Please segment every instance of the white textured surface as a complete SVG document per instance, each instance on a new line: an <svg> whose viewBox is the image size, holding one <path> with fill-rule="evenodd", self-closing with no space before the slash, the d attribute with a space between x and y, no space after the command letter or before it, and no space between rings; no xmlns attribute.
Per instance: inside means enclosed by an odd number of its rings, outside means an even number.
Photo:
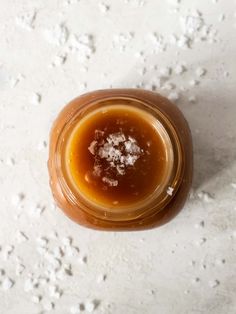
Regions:
<svg viewBox="0 0 236 314"><path fill-rule="evenodd" d="M49 0L0 0L0 160L0 314L33 314L51 312L59 314L82 313L121 314L174 314L180 313L233 314L236 310L236 255L235 251L236 231L236 65L235 61L236 41L236 2L232 0L165 0ZM132 87L137 85L147 88L155 87L177 103L188 119L192 130L195 148L195 176L192 197L177 218L167 225L151 231L127 233L112 233L98 232L82 228L70 221L55 207L49 190L46 164L48 135L51 123L65 103L84 91L111 87ZM212 29L205 40L198 40L205 24L210 25ZM193 18L189 12L197 9L201 14Z"/></svg>

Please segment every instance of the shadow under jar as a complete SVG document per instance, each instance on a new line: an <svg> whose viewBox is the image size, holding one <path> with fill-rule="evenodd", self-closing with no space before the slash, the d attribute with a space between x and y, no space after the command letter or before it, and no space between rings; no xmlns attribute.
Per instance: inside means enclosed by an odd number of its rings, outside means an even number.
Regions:
<svg viewBox="0 0 236 314"><path fill-rule="evenodd" d="M132 89L111 89L91 92L74 99L63 109L55 121L51 129L48 166L50 178L50 184L54 198L58 206L72 219L80 224L91 228L103 230L138 230L152 228L166 223L178 213L183 206L188 196L192 179L193 165L191 133L187 123L180 110L167 99L158 94L149 91Z"/></svg>

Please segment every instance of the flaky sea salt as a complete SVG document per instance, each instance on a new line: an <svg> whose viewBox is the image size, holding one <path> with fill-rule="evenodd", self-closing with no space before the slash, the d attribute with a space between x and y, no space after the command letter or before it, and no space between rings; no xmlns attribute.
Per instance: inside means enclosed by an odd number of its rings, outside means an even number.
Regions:
<svg viewBox="0 0 236 314"><path fill-rule="evenodd" d="M206 73L206 69L200 67L196 69L196 75L199 77L201 77L205 75Z"/></svg>
<svg viewBox="0 0 236 314"><path fill-rule="evenodd" d="M35 295L34 294L31 298L31 301L36 304L40 303L41 299L41 296Z"/></svg>
<svg viewBox="0 0 236 314"><path fill-rule="evenodd" d="M174 91L170 93L169 94L167 97L169 100L174 102L178 100L180 96L178 92Z"/></svg>
<svg viewBox="0 0 236 314"><path fill-rule="evenodd" d="M209 286L212 288L215 288L220 285L220 284L219 280L213 280L209 282Z"/></svg>
<svg viewBox="0 0 236 314"><path fill-rule="evenodd" d="M31 99L31 103L34 105L38 105L41 101L42 97L41 94L37 93L33 93Z"/></svg>
<svg viewBox="0 0 236 314"><path fill-rule="evenodd" d="M24 271L25 270L25 266L22 264L20 263L16 265L16 267L15 272L17 276L21 275Z"/></svg>
<svg viewBox="0 0 236 314"><path fill-rule="evenodd" d="M87 301L85 304L85 311L89 312L87 313L92 313L95 309L96 308L96 304L95 301Z"/></svg>
<svg viewBox="0 0 236 314"><path fill-rule="evenodd" d="M92 57L91 56L95 53L96 47L95 49L94 36L90 34L84 34L80 35L72 34L69 39L69 44L68 42L69 47L68 48L68 52L71 52L76 54L79 62L84 62Z"/></svg>
<svg viewBox="0 0 236 314"><path fill-rule="evenodd" d="M11 278L7 277L3 279L2 283L1 287L2 285L3 290L8 290L12 288L14 284L14 282Z"/></svg>
<svg viewBox="0 0 236 314"><path fill-rule="evenodd" d="M110 8L109 5L106 4L102 2L101 1L98 5L100 12L103 13L103 14L108 12Z"/></svg>
<svg viewBox="0 0 236 314"><path fill-rule="evenodd" d="M67 27L62 23L60 24L58 24L51 28L44 31L44 36L47 41L51 44L59 46L64 45L67 41L69 36L69 32Z"/></svg>
<svg viewBox="0 0 236 314"><path fill-rule="evenodd" d="M167 191L165 192L170 196L172 196L174 191L174 188L172 187L168 187Z"/></svg>
<svg viewBox="0 0 236 314"><path fill-rule="evenodd" d="M33 29L34 29L34 23L36 18L37 12L35 11L30 11L32 12L27 12L22 15L16 17L16 24L21 27L29 31Z"/></svg>

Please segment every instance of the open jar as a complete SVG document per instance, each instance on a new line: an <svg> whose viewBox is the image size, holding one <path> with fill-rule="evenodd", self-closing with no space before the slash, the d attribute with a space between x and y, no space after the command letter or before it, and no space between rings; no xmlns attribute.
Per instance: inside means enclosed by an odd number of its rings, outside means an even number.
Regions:
<svg viewBox="0 0 236 314"><path fill-rule="evenodd" d="M59 207L72 219L78 223L95 229L110 230L137 230L151 228L164 224L176 215L184 205L188 195L192 179L192 143L191 134L187 123L179 109L167 99L158 94L149 91L133 89L111 89L91 92L74 99L63 109L54 123L51 131L48 166L50 178L50 184L54 198Z"/></svg>

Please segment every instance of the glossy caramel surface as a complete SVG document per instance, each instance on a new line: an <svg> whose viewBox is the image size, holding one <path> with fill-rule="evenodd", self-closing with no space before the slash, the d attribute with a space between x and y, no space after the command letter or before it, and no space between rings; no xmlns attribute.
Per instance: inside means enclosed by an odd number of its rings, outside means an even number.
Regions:
<svg viewBox="0 0 236 314"><path fill-rule="evenodd" d="M67 170L73 183L84 197L102 206L106 206L119 208L121 206L135 206L135 203L143 201L148 198L160 187L167 172L167 160L168 156L165 147L164 139L155 127L152 116L141 110L134 109L130 106L109 106L102 110L97 110L84 119L78 122L71 134L67 145L66 156Z"/></svg>

